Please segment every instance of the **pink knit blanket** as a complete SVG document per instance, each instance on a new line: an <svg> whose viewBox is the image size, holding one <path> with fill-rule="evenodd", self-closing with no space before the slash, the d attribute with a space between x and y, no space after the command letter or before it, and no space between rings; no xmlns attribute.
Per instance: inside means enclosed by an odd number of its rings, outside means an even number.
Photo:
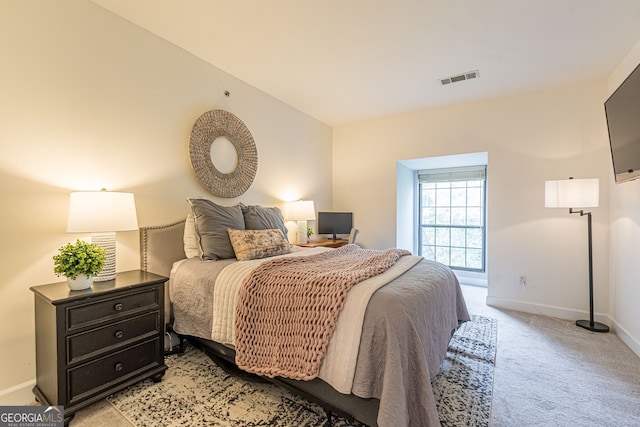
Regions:
<svg viewBox="0 0 640 427"><path fill-rule="evenodd" d="M338 249L310 256L277 258L263 263L248 275L240 289L236 306L235 332L236 364L246 371L270 377L279 376L309 381L317 376L330 339L335 329L337 319L344 305L347 293L355 284L382 273L394 265L401 256L410 255L409 251L397 249L380 250L362 249L355 245L346 245Z"/></svg>

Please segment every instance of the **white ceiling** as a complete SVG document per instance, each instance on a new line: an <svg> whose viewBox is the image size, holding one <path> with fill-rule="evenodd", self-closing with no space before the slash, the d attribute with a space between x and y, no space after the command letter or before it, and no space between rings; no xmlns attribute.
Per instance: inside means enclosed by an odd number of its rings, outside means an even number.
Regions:
<svg viewBox="0 0 640 427"><path fill-rule="evenodd" d="M640 0L243 0L92 0L97 4L186 50L255 87L328 124L333 125L464 101L561 86L607 77L640 38ZM438 79L478 69L481 77L442 87Z"/></svg>

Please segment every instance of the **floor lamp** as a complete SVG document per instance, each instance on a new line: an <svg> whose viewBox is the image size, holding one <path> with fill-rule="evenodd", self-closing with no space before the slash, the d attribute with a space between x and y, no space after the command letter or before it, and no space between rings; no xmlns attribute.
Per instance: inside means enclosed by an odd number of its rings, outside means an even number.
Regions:
<svg viewBox="0 0 640 427"><path fill-rule="evenodd" d="M545 186L545 207L552 208L569 208L569 214L580 214L580 216L587 216L588 234L588 256L589 278L589 309L590 315L589 320L577 320L575 325L594 332L609 332L609 328L607 325L594 321L593 284L592 238L592 217L591 212L584 212L584 210L574 210L574 208L581 208L598 207L599 203L599 179L576 179L570 178L566 180L546 181Z"/></svg>

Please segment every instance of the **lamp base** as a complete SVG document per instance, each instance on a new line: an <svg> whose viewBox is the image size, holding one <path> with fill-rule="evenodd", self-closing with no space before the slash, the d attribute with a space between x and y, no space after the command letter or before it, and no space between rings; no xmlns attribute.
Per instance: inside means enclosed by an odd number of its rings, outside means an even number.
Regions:
<svg viewBox="0 0 640 427"><path fill-rule="evenodd" d="M305 244L308 242L307 229L307 221L305 220L298 220L297 223L296 240L297 244Z"/></svg>
<svg viewBox="0 0 640 427"><path fill-rule="evenodd" d="M604 333L609 332L609 328L607 325L597 322L591 322L588 320L577 320L576 323L577 326L581 327L594 332Z"/></svg>
<svg viewBox="0 0 640 427"><path fill-rule="evenodd" d="M92 242L100 246L105 250L106 257L103 269L94 277L94 282L102 282L115 279L116 271L116 245L115 232L103 232L99 233L92 233Z"/></svg>

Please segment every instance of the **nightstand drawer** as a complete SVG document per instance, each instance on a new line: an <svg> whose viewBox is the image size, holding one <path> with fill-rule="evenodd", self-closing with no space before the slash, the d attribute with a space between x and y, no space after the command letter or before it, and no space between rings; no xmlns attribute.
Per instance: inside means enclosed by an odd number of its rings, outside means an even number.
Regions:
<svg viewBox="0 0 640 427"><path fill-rule="evenodd" d="M76 401L97 393L129 378L137 375L145 371L161 365L162 360L158 360L160 352L160 340L157 338L138 344L128 349L120 351L90 363L67 370L68 380L68 400L72 404Z"/></svg>
<svg viewBox="0 0 640 427"><path fill-rule="evenodd" d="M135 317L104 327L67 337L67 363L72 364L94 356L107 349L112 350L132 342L158 335L161 327L159 319L160 315L159 311L154 311L143 315Z"/></svg>
<svg viewBox="0 0 640 427"><path fill-rule="evenodd" d="M157 287L145 291L96 301L91 301L85 304L73 306L67 309L67 330L71 330L90 325L95 325L107 319L111 319L131 314L142 309L149 309L159 307L160 296Z"/></svg>

